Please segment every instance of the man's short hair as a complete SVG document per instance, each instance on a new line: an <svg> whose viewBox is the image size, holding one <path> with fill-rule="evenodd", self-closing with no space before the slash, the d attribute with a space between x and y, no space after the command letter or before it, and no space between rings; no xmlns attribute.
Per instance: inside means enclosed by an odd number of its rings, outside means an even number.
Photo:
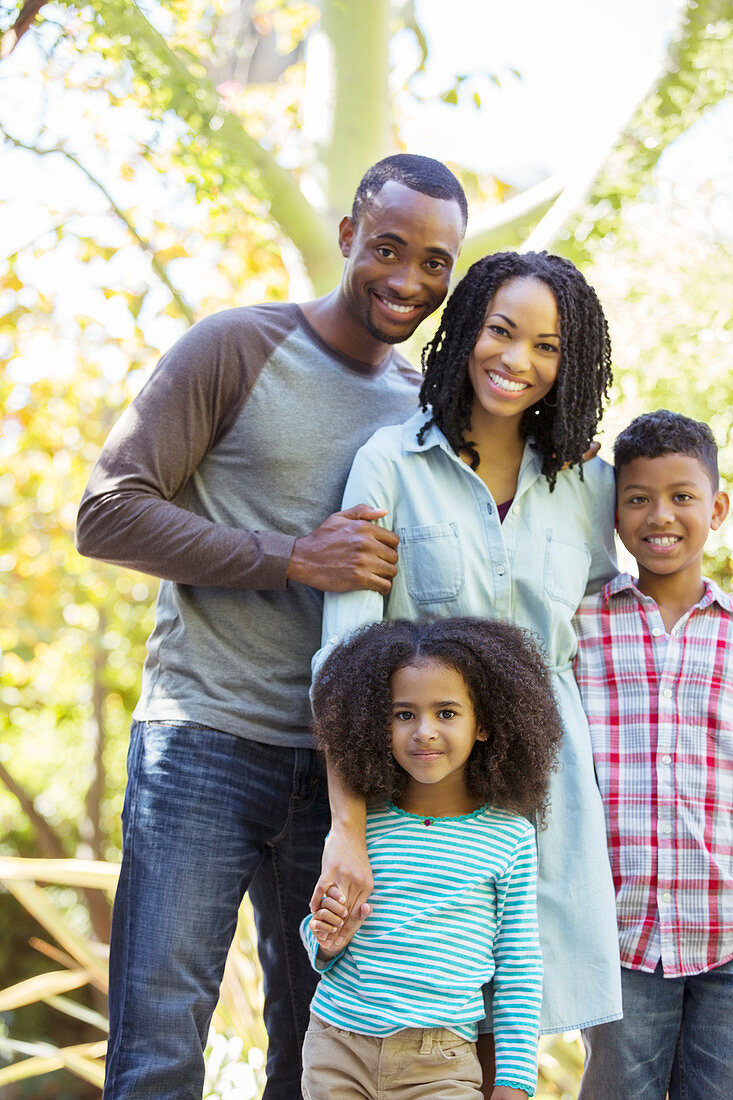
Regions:
<svg viewBox="0 0 733 1100"><path fill-rule="evenodd" d="M468 214L467 200L463 189L457 178L442 162L425 156L410 154L395 154L381 160L367 170L358 186L353 203L351 217L355 226L363 212L386 183L391 180L431 197L457 202L461 211L464 230L466 225Z"/></svg>
<svg viewBox="0 0 733 1100"><path fill-rule="evenodd" d="M678 454L696 457L705 467L716 492L719 479L717 456L717 446L712 432L708 425L666 409L662 409L638 416L619 434L614 445L614 461L616 478L624 466L639 457L654 458L669 454Z"/></svg>

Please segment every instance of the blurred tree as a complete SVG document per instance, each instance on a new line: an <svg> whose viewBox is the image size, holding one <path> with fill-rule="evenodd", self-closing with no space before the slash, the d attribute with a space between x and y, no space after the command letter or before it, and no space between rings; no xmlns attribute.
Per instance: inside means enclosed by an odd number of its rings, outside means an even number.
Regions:
<svg viewBox="0 0 733 1100"><path fill-rule="evenodd" d="M69 1L50 4L25 4L3 34L1 51L7 56L33 25L50 58L74 79L82 56L81 78L88 87L91 58L98 67L93 82L116 105L133 98L151 120L176 134L173 156L199 197L216 197L222 209L258 208L298 250L316 293L327 291L337 279L340 265L333 246L335 219L348 209L355 185L365 167L398 145L397 120L392 117L388 46L393 33L405 28L415 36L421 69L428 49L411 2L394 8L388 0L346 5L339 0L321 0L320 4L284 0L202 3L195 0L163 0L145 7L119 0L82 4ZM475 229L466 243L464 263L498 246L517 246L544 213L548 219L537 232L546 245L578 206L619 135L606 130L573 168L497 206L495 185L485 194L472 195ZM723 93L716 81L705 79L691 98L689 73L707 73L711 22L725 26L723 0L702 0L691 5L659 94L662 106L684 102L686 109L659 130L656 154L684 123ZM456 103L464 75L441 98ZM489 197L492 210L480 211L481 200ZM141 154L155 162L151 147ZM654 162L647 144L646 165ZM307 64L300 63L307 42Z"/></svg>

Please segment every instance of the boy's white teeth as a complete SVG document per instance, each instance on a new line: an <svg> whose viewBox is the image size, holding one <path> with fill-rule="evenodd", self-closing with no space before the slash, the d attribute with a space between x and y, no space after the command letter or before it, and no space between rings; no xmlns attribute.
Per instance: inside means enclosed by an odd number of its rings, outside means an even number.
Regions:
<svg viewBox="0 0 733 1100"><path fill-rule="evenodd" d="M675 536L651 536L646 540L656 546L664 547L674 545L679 541L679 537Z"/></svg>
<svg viewBox="0 0 733 1100"><path fill-rule="evenodd" d="M523 382L514 382L496 373L489 371L489 377L495 385L510 392L518 392L527 388L527 384Z"/></svg>

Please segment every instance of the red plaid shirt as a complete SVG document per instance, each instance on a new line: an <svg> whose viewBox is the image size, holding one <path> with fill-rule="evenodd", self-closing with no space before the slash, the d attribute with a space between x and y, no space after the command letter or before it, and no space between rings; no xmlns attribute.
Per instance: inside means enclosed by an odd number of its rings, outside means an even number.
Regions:
<svg viewBox="0 0 733 1100"><path fill-rule="evenodd" d="M733 958L733 600L708 579L704 596L667 634L656 601L640 593L627 573L607 583L599 594L583 600L574 622L579 642L575 671L590 729L597 777L605 808L607 838L615 885L622 964L630 968L653 972L661 957L665 977L702 973Z"/></svg>

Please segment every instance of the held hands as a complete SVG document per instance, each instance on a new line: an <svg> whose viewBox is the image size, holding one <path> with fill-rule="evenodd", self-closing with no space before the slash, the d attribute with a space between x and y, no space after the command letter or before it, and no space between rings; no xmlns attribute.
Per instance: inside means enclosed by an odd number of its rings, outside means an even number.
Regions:
<svg viewBox="0 0 733 1100"><path fill-rule="evenodd" d="M328 928L316 929L311 921L311 927L320 946L318 951L326 957L331 957L340 952L351 939L371 911L367 900L373 889L373 878L367 852L363 827L359 830L351 830L334 824L325 842L321 874L311 899L310 908L315 920L320 920L323 895L330 899L329 910L335 919L328 918L322 921Z"/></svg>
<svg viewBox="0 0 733 1100"><path fill-rule="evenodd" d="M337 887L332 886L321 898L310 922L310 928L319 944L318 956L329 961L341 952L351 940L356 931L371 912L371 906L366 903L360 905L357 912L349 922L348 930L343 924L349 912L343 902L344 896Z"/></svg>
<svg viewBox="0 0 733 1100"><path fill-rule="evenodd" d="M361 504L346 510L332 514L312 533L296 539L288 568L288 579L300 582L323 591L342 592L367 589L386 595L390 590L392 580L396 574L398 537L392 532L376 525L373 521L387 515L386 510L374 508Z"/></svg>

